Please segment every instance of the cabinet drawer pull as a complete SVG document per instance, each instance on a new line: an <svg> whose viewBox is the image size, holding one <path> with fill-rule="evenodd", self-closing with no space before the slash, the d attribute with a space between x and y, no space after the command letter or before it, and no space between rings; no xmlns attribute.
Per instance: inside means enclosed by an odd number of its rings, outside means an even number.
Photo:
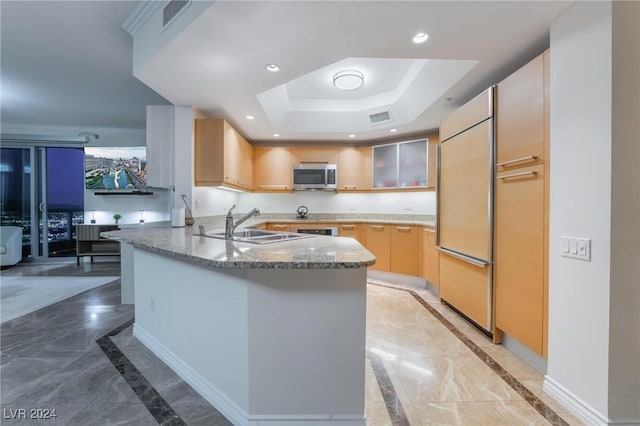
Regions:
<svg viewBox="0 0 640 426"><path fill-rule="evenodd" d="M384 229L384 226L380 225L371 225L371 228L376 230L380 230Z"/></svg>
<svg viewBox="0 0 640 426"><path fill-rule="evenodd" d="M424 228L423 231L426 232L435 234L435 230L433 229L428 228Z"/></svg>
<svg viewBox="0 0 640 426"><path fill-rule="evenodd" d="M508 175L498 176L498 179L505 179L517 177L529 176L529 175L533 176L537 175L537 172L535 171L527 171L529 172L525 172L510 174Z"/></svg>
<svg viewBox="0 0 640 426"><path fill-rule="evenodd" d="M537 159L538 157L534 155L529 155L531 156L528 156L503 162L496 164L497 167L510 165L516 163L526 161L532 161Z"/></svg>
<svg viewBox="0 0 640 426"><path fill-rule="evenodd" d="M288 225L279 225L275 224L271 226L274 228L279 229L283 229L288 227Z"/></svg>
<svg viewBox="0 0 640 426"><path fill-rule="evenodd" d="M397 227L395 228L399 231L411 231L411 228L409 227Z"/></svg>
<svg viewBox="0 0 640 426"><path fill-rule="evenodd" d="M341 225L342 229L355 229L355 225Z"/></svg>
<svg viewBox="0 0 640 426"><path fill-rule="evenodd" d="M344 189L347 190L351 189L353 190L357 189L357 185L344 185Z"/></svg>

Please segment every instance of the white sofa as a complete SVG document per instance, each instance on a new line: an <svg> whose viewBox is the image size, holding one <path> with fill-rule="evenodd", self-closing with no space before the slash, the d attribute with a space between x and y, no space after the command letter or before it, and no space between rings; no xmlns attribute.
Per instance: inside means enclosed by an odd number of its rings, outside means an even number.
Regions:
<svg viewBox="0 0 640 426"><path fill-rule="evenodd" d="M21 261L22 257L22 228L14 226L0 226L0 266L5 266L14 265Z"/></svg>

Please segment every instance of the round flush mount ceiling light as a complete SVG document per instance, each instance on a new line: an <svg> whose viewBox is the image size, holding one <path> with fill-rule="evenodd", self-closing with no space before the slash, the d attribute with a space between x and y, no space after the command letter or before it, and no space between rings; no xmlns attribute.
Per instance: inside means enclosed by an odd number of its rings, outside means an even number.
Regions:
<svg viewBox="0 0 640 426"><path fill-rule="evenodd" d="M363 85L364 81L364 76L362 72L355 70L346 70L335 73L333 77L333 83L336 88L343 90L355 90L359 88Z"/></svg>
<svg viewBox="0 0 640 426"><path fill-rule="evenodd" d="M280 134L276 133L275 134L274 132L273 137L280 137Z"/></svg>
<svg viewBox="0 0 640 426"><path fill-rule="evenodd" d="M265 67L266 70L270 72L276 72L280 70L280 67L276 64L267 64Z"/></svg>
<svg viewBox="0 0 640 426"><path fill-rule="evenodd" d="M246 115L245 118L249 120L253 120L255 117L252 115Z"/></svg>
<svg viewBox="0 0 640 426"><path fill-rule="evenodd" d="M393 128L389 130L391 133L396 133L397 131L397 129L395 128Z"/></svg>
<svg viewBox="0 0 640 426"><path fill-rule="evenodd" d="M420 33L415 34L412 40L414 44L420 44L426 42L429 38L429 34L422 32L418 32Z"/></svg>
<svg viewBox="0 0 640 426"><path fill-rule="evenodd" d="M350 138L354 138L357 136L354 134L349 134L348 137Z"/></svg>

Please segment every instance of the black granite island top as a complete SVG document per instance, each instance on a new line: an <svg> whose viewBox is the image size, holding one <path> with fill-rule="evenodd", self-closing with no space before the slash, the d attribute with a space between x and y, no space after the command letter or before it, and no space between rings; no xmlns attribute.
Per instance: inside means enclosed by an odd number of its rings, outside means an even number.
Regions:
<svg viewBox="0 0 640 426"><path fill-rule="evenodd" d="M317 236L267 244L255 244L193 235L197 228L189 227L184 228L156 227L141 228L125 229L101 233L103 237L129 244L136 248L195 264L211 268L256 269L348 269L366 267L375 264L375 256L352 238Z"/></svg>

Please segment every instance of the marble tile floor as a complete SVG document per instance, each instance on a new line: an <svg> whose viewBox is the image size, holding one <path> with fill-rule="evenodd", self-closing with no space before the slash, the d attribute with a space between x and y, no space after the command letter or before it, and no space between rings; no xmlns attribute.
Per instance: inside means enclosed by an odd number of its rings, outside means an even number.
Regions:
<svg viewBox="0 0 640 426"><path fill-rule="evenodd" d="M118 279L118 276L1 276L0 281L0 323L14 319L86 291L103 285Z"/></svg>
<svg viewBox="0 0 640 426"><path fill-rule="evenodd" d="M132 336L133 306L119 304L120 288L116 281L3 324L0 336L0 424L7 425L143 425L149 424L226 425L230 423ZM500 346L496 345L446 307L429 291L372 281L368 287L366 383L366 413L368 426L439 425L511 425L582 424L560 405L542 392L542 376ZM68 267L75 276L82 273L66 265L55 264L21 268L20 274L45 276L63 273ZM18 409L41 409L34 414L42 416L47 409L56 409L56 419L15 419ZM87 275L97 274L112 275L116 267L97 264L80 266Z"/></svg>

